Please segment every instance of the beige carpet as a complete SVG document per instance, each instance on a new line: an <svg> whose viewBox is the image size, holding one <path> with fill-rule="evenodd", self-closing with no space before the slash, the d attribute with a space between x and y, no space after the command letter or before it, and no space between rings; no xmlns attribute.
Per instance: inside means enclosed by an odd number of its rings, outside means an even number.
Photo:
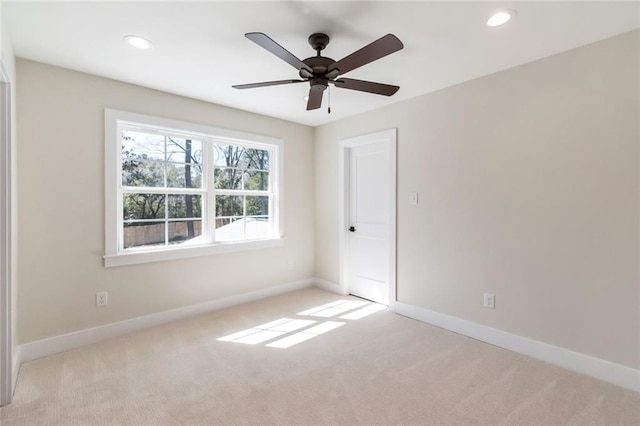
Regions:
<svg viewBox="0 0 640 426"><path fill-rule="evenodd" d="M308 289L170 324L22 365L13 404L0 410L1 425L65 425L122 424L143 425L342 424L440 424L543 425L640 424L640 394L626 390L382 310L376 312L372 305L350 297L341 297L315 289Z"/></svg>

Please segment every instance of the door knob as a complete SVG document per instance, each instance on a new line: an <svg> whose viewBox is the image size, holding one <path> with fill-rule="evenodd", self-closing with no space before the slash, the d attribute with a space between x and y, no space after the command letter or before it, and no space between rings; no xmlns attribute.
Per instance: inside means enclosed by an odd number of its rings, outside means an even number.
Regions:
<svg viewBox="0 0 640 426"><path fill-rule="evenodd" d="M355 230L356 230L354 226L351 226L349 229L350 232L355 232Z"/></svg>

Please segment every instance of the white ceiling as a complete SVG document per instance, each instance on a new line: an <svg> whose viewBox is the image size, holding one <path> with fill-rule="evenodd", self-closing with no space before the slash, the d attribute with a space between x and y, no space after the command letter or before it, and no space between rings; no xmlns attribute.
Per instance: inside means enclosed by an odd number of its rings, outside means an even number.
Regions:
<svg viewBox="0 0 640 426"><path fill-rule="evenodd" d="M220 2L210 1L188 2L107 2L5 1L1 7L16 56L56 65L240 109L314 126L370 110L538 59L640 27L640 3L635 1L619 2L522 2L518 1L490 2L386 2L374 1ZM316 54L306 42L312 32L326 32L332 40L322 55L337 60L388 33L393 33L404 43L405 49L344 75L348 77L398 85L402 88L391 98L343 89L331 88L331 114L327 114L327 93L320 110L306 111L304 98L309 88L305 84L238 90L231 88L233 84L298 78L295 69L244 37L245 32L264 32L300 59ZM505 8L517 10L517 17L502 27L489 28L485 22L493 12ZM142 35L154 43L154 49L142 51L131 48L121 38L128 34Z"/></svg>

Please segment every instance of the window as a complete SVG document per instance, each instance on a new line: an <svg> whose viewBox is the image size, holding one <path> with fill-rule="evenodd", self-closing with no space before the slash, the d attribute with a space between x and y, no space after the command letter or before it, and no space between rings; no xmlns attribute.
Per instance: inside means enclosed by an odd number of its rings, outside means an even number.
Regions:
<svg viewBox="0 0 640 426"><path fill-rule="evenodd" d="M282 244L281 202L282 140L113 110L105 110L106 192L106 240L105 267L202 255L223 251L251 249Z"/></svg>

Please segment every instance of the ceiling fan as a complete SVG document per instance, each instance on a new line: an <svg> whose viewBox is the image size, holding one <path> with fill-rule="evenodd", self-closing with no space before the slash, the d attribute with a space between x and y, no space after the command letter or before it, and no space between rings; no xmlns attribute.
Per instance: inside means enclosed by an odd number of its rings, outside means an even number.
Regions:
<svg viewBox="0 0 640 426"><path fill-rule="evenodd" d="M310 87L306 110L312 110L320 108L324 92L330 83L337 87L388 96L392 95L398 91L399 86L360 80L338 77L355 69L402 49L404 44L393 34L388 34L358 50L338 61L322 56L320 52L328 45L330 37L323 33L315 33L308 37L308 42L317 53L315 56L300 60L265 34L258 32L252 32L244 35L249 39L286 62L298 70L301 79L282 80L247 84L234 85L233 88L244 89L296 83L310 82Z"/></svg>

